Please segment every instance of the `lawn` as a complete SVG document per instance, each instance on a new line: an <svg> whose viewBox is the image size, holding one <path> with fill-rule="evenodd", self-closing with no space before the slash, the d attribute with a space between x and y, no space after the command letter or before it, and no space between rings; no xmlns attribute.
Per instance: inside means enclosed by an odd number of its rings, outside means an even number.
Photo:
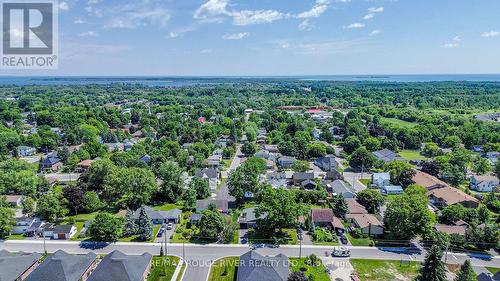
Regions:
<svg viewBox="0 0 500 281"><path fill-rule="evenodd" d="M179 262L179 258L173 256L163 257L155 256L152 260L150 273L146 281L170 281L177 266Z"/></svg>
<svg viewBox="0 0 500 281"><path fill-rule="evenodd" d="M239 262L239 257L228 257L221 259L214 262L210 270L208 281L235 281L237 273L237 266Z"/></svg>
<svg viewBox="0 0 500 281"><path fill-rule="evenodd" d="M143 242L145 241L143 241L139 239L139 235L131 235L133 236L126 237L122 237L117 240L120 242ZM153 234L150 240L145 242L153 242L154 242L156 238L156 236L161 226L162 225L153 225Z"/></svg>
<svg viewBox="0 0 500 281"><path fill-rule="evenodd" d="M354 238L349 234L351 233L346 233L346 235L348 239L352 244L354 246L372 246L374 245L374 241L370 238Z"/></svg>
<svg viewBox="0 0 500 281"><path fill-rule="evenodd" d="M412 128L418 125L417 123L408 122L406 121L394 118L388 118L382 117L381 120L382 123L385 123L391 126L392 127L404 129Z"/></svg>
<svg viewBox="0 0 500 281"><path fill-rule="evenodd" d="M406 159L407 160L427 160L428 158L420 154L420 152L416 150L403 150L399 152L400 156Z"/></svg>
<svg viewBox="0 0 500 281"><path fill-rule="evenodd" d="M168 211L174 209L182 209L182 203L178 203L180 204L167 204L159 205L152 208L156 211Z"/></svg>
<svg viewBox="0 0 500 281"><path fill-rule="evenodd" d="M333 246L335 245L339 245L335 234L330 231L330 230L318 227L316 227L316 228L313 235L312 236L314 245L329 245Z"/></svg>
<svg viewBox="0 0 500 281"><path fill-rule="evenodd" d="M7 239L10 240L24 240L26 237L22 234L12 234L8 236Z"/></svg>
<svg viewBox="0 0 500 281"><path fill-rule="evenodd" d="M487 270L493 274L495 274L500 271L500 268L490 267L486 267Z"/></svg>
<svg viewBox="0 0 500 281"><path fill-rule="evenodd" d="M368 186L371 182L371 179L360 179L359 181L364 185L368 187Z"/></svg>
<svg viewBox="0 0 500 281"><path fill-rule="evenodd" d="M331 280L329 276L325 271L325 267L322 265L320 260L318 260L319 264L314 266L306 264L306 262L307 258L290 258L291 271L294 272L302 271L306 276L307 277L309 277L309 280L320 281L329 281Z"/></svg>
<svg viewBox="0 0 500 281"><path fill-rule="evenodd" d="M261 233L251 229L248 233L248 239L250 243L257 244L281 244L296 245L298 242L298 238L297 233L295 229L282 229L282 233L276 232L274 235L270 234Z"/></svg>
<svg viewBox="0 0 500 281"><path fill-rule="evenodd" d="M71 222L72 221L74 221L74 225L77 227L77 231L75 235L70 239L73 240L83 240L86 238L84 237L80 237L80 232L83 227L84 223L89 220L93 220L98 213L99 212L93 212L95 213L84 214L80 214L66 217L62 223L63 224L67 224Z"/></svg>
<svg viewBox="0 0 500 281"><path fill-rule="evenodd" d="M375 281L398 280L405 281L414 280L418 273L419 267L420 269L419 263L413 261L407 264L401 264L400 261L373 260L359 259L350 259L351 263L358 275L361 281Z"/></svg>

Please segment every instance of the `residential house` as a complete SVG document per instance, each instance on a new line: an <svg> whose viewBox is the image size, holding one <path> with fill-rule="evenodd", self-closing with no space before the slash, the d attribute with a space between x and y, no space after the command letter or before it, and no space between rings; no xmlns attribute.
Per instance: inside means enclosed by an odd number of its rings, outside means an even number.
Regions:
<svg viewBox="0 0 500 281"><path fill-rule="evenodd" d="M116 250L105 256L89 277L88 281L144 281L146 280L151 268L152 259L152 255L148 253L145 253L141 255L127 255L117 250Z"/></svg>
<svg viewBox="0 0 500 281"><path fill-rule="evenodd" d="M490 192L494 190L499 187L499 180L496 176L490 175L473 175L470 179L470 185L471 189L481 192Z"/></svg>
<svg viewBox="0 0 500 281"><path fill-rule="evenodd" d="M440 224L436 224L435 223L434 228L436 231L445 233L449 235L454 234L464 235L466 234L467 226L466 224L458 225L450 225Z"/></svg>
<svg viewBox="0 0 500 281"><path fill-rule="evenodd" d="M35 222L40 221L38 218L32 217L19 217L21 218L16 218L16 223L13 227L11 231L12 234L18 235L25 234L26 232Z"/></svg>
<svg viewBox="0 0 500 281"><path fill-rule="evenodd" d="M331 193L333 195L339 195L346 199L350 198L354 198L356 196L356 192L355 191L350 184L342 180L335 180L332 182L327 182L326 184L327 192Z"/></svg>
<svg viewBox="0 0 500 281"><path fill-rule="evenodd" d="M500 158L500 152L496 151L491 151L493 152L487 152L485 155L488 160L493 164L491 165L496 165L497 161L498 163L498 158Z"/></svg>
<svg viewBox="0 0 500 281"><path fill-rule="evenodd" d="M94 161L95 160L84 160L82 161L76 165L75 170L80 173L82 173L88 170Z"/></svg>
<svg viewBox="0 0 500 281"><path fill-rule="evenodd" d="M267 217L264 214L259 217L256 216L255 211L256 207L252 207L243 210L241 215L238 220L241 229L245 229L258 227L257 226L258 220Z"/></svg>
<svg viewBox="0 0 500 281"><path fill-rule="evenodd" d="M287 183L286 174L282 172L270 172L272 173L268 173L266 176L265 182L269 184L274 188L283 188L287 187Z"/></svg>
<svg viewBox="0 0 500 281"><path fill-rule="evenodd" d="M271 256L264 256L254 251L249 251L241 256L237 272L237 277L236 281L253 281L257 280L268 281L287 281L290 274L290 270L288 257L282 254L273 257Z"/></svg>
<svg viewBox="0 0 500 281"><path fill-rule="evenodd" d="M263 150L269 151L271 153L278 153L279 151L278 146L273 144L265 144L267 145L263 145Z"/></svg>
<svg viewBox="0 0 500 281"><path fill-rule="evenodd" d="M35 155L37 151L36 148L25 146L19 146L16 148L17 156L20 157L27 157Z"/></svg>
<svg viewBox="0 0 500 281"><path fill-rule="evenodd" d="M373 154L377 160L378 160L382 161L386 163L396 160L405 160L400 155L390 150L386 149L381 149L383 150L374 151Z"/></svg>
<svg viewBox="0 0 500 281"><path fill-rule="evenodd" d="M323 157L321 157L319 158L314 161L314 164L326 172L334 171L338 171L340 163L337 161L334 155L327 155Z"/></svg>
<svg viewBox="0 0 500 281"><path fill-rule="evenodd" d="M300 172L295 172L292 177L292 182L293 184L298 186L299 185L304 181L309 180L314 180L314 173Z"/></svg>
<svg viewBox="0 0 500 281"><path fill-rule="evenodd" d="M163 224L171 222L176 224L179 223L182 214L181 210L176 208L171 210L165 211L157 211L152 208L148 206L142 206L142 207L136 210L134 214L134 219L139 219L141 210L141 208L145 208L144 209L149 217L150 217L153 224Z"/></svg>
<svg viewBox="0 0 500 281"><path fill-rule="evenodd" d="M57 157L53 155L50 155L48 156L42 160L41 167L41 171L44 172L56 172L60 170L62 168L63 164L60 158Z"/></svg>
<svg viewBox="0 0 500 281"><path fill-rule="evenodd" d="M313 208L310 212L310 218L311 226L314 230L315 227L322 227L337 231L344 232L345 228L339 218L335 217L332 209L317 209Z"/></svg>
<svg viewBox="0 0 500 281"><path fill-rule="evenodd" d="M215 145L216 144L222 148L226 148L232 141L228 136L221 136L215 141Z"/></svg>
<svg viewBox="0 0 500 281"><path fill-rule="evenodd" d="M217 170L212 168L205 168L200 170L200 169L195 172L195 176L200 178L207 179L209 182L209 186L210 190L214 192L217 188L217 186L220 182L219 178L219 174Z"/></svg>
<svg viewBox="0 0 500 281"><path fill-rule="evenodd" d="M0 253L0 280L11 281L21 281L25 280L30 273L39 265L39 260L41 259L42 255L38 253L22 253L24 252L13 253L3 250Z"/></svg>
<svg viewBox="0 0 500 281"><path fill-rule="evenodd" d="M375 215L369 214L347 214L346 216L347 220L351 223L351 225L357 228L361 229L362 233L372 236L379 236L383 235L384 231L383 225Z"/></svg>
<svg viewBox="0 0 500 281"><path fill-rule="evenodd" d="M495 275L483 272L477 276L477 281L500 281L500 272L496 272L498 273L494 274Z"/></svg>
<svg viewBox="0 0 500 281"><path fill-rule="evenodd" d="M334 170L326 172L326 174L324 178L326 180L331 180L329 181L338 180L342 180L343 178L343 176L341 172L337 170Z"/></svg>
<svg viewBox="0 0 500 281"><path fill-rule="evenodd" d="M14 208L22 206L21 205L23 200L23 196L21 195L6 195L6 200L9 205Z"/></svg>
<svg viewBox="0 0 500 281"><path fill-rule="evenodd" d="M25 231L24 235L28 237L34 237L41 236L43 232L44 226L47 223L43 222L45 221L37 220Z"/></svg>
<svg viewBox="0 0 500 281"><path fill-rule="evenodd" d="M283 156L277 159L278 163L278 164L281 169L288 169L292 168L293 164L297 161L296 158L288 156Z"/></svg>
<svg viewBox="0 0 500 281"><path fill-rule="evenodd" d="M202 214L194 213L195 214L191 214L190 219L190 223L194 225L197 225L201 219L203 215Z"/></svg>
<svg viewBox="0 0 500 281"><path fill-rule="evenodd" d="M196 212L199 213L203 212L203 211L208 209L209 206L213 204L215 207L215 209L223 213L229 213L230 209L229 204L230 206L230 202L226 199L206 199L204 200L197 200L196 205Z"/></svg>
<svg viewBox="0 0 500 281"><path fill-rule="evenodd" d="M66 240L70 239L77 233L77 229L76 226L72 225L58 225L54 227L53 232L53 239L56 240Z"/></svg>
<svg viewBox="0 0 500 281"><path fill-rule="evenodd" d="M308 179L301 182L300 185L303 189L312 190L316 189L317 185L317 183L313 180Z"/></svg>
<svg viewBox="0 0 500 281"><path fill-rule="evenodd" d="M368 212L365 207L358 202L357 201L356 199L347 199L344 201L346 201L348 208L348 210L347 214L368 214Z"/></svg>
<svg viewBox="0 0 500 281"><path fill-rule="evenodd" d="M412 181L416 184L424 187L428 190L432 190L432 189L444 187L448 186L448 184L431 175L428 174L420 171L416 171L416 174L413 176Z"/></svg>
<svg viewBox="0 0 500 281"><path fill-rule="evenodd" d="M468 208L477 208L479 205L479 200L470 195L467 194L459 189L448 186L444 187L436 188L429 191L427 193L430 199L430 201L435 207L441 208L452 205L456 204L460 204Z"/></svg>
<svg viewBox="0 0 500 281"><path fill-rule="evenodd" d="M139 158L139 161L144 162L142 163L149 164L151 161L151 156L150 156L147 154L143 155L143 156Z"/></svg>
<svg viewBox="0 0 500 281"><path fill-rule="evenodd" d="M97 257L95 253L90 253L83 255L75 255L69 254L61 250L57 250L53 255L49 255L25 280L28 281L83 281L88 280L89 275L95 267L97 261Z"/></svg>
<svg viewBox="0 0 500 281"><path fill-rule="evenodd" d="M382 188L387 185L390 185L390 174L388 173L373 173L372 178L372 185L373 185L379 188Z"/></svg>
<svg viewBox="0 0 500 281"><path fill-rule="evenodd" d="M387 185L383 187L382 186L381 193L385 195L393 195L402 194L404 191L402 187L397 185Z"/></svg>

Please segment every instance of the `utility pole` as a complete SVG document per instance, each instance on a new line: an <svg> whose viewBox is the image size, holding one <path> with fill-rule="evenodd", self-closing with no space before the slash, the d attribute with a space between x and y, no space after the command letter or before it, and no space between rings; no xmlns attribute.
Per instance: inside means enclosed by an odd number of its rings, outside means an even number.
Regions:
<svg viewBox="0 0 500 281"><path fill-rule="evenodd" d="M167 234L165 230L164 235L165 251L166 254L164 255L168 256L168 245Z"/></svg>
<svg viewBox="0 0 500 281"><path fill-rule="evenodd" d="M302 250L302 239L298 240L300 241L299 254L299 260L301 258Z"/></svg>
<svg viewBox="0 0 500 281"><path fill-rule="evenodd" d="M43 241L44 253L47 254L46 245L46 238L44 234L43 233L42 231Z"/></svg>
<svg viewBox="0 0 500 281"><path fill-rule="evenodd" d="M182 253L183 259L185 262L185 241L183 241L182 246Z"/></svg>
<svg viewBox="0 0 500 281"><path fill-rule="evenodd" d="M450 242L448 241L446 245L445 256L445 260L444 262L446 266L447 263L448 252L449 248Z"/></svg>

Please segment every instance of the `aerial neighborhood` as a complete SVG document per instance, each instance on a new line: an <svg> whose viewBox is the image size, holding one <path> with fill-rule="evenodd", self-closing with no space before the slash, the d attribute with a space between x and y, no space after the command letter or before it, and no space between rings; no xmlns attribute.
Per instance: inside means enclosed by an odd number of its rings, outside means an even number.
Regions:
<svg viewBox="0 0 500 281"><path fill-rule="evenodd" d="M335 280L336 273L327 268L325 258L300 253L299 258L283 253L266 255L253 248L284 245L322 249L348 258L350 247L421 249L438 256L448 251L479 252L494 256L499 247L500 196L498 191L500 168L500 122L472 118L468 113L499 106L499 100L455 104L447 101L438 102L431 85L397 85L398 95L377 84L372 85L380 96L354 84L325 84L281 82L230 86L161 88L126 85L54 87L48 86L30 86L24 91L0 87L0 234L7 246L16 243L53 243L57 240L79 243L126 243L159 245L154 255L147 251L130 253L117 250L98 255L93 251L83 254L60 250L53 252L3 250L0 254L0 280L156 280L167 273L182 278L184 267L176 265L164 270L158 264L158 258L166 256L169 245L239 245L246 250L234 257L241 265L229 270L226 265L214 263L209 273L213 281L232 273L239 280ZM357 260L352 260L352 279L362 276ZM429 96L419 96L419 104L404 92L429 92ZM268 262L268 267L251 266L256 261ZM456 276L460 272L446 268L447 276ZM358 93L350 96L342 93L346 88ZM419 264L415 264L414 275L422 274ZM466 108L447 112L445 108ZM313 266L324 268L316 273Z"/></svg>

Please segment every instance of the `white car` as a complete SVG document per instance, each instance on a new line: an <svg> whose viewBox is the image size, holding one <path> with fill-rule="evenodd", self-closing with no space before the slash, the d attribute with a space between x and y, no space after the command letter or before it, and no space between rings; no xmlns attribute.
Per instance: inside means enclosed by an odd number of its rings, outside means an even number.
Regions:
<svg viewBox="0 0 500 281"><path fill-rule="evenodd" d="M173 224L172 223L168 223L166 226L167 231L168 230L172 230L173 228Z"/></svg>
<svg viewBox="0 0 500 281"><path fill-rule="evenodd" d="M335 247L333 251L332 250L332 255L335 257L350 257L350 250L345 247Z"/></svg>

